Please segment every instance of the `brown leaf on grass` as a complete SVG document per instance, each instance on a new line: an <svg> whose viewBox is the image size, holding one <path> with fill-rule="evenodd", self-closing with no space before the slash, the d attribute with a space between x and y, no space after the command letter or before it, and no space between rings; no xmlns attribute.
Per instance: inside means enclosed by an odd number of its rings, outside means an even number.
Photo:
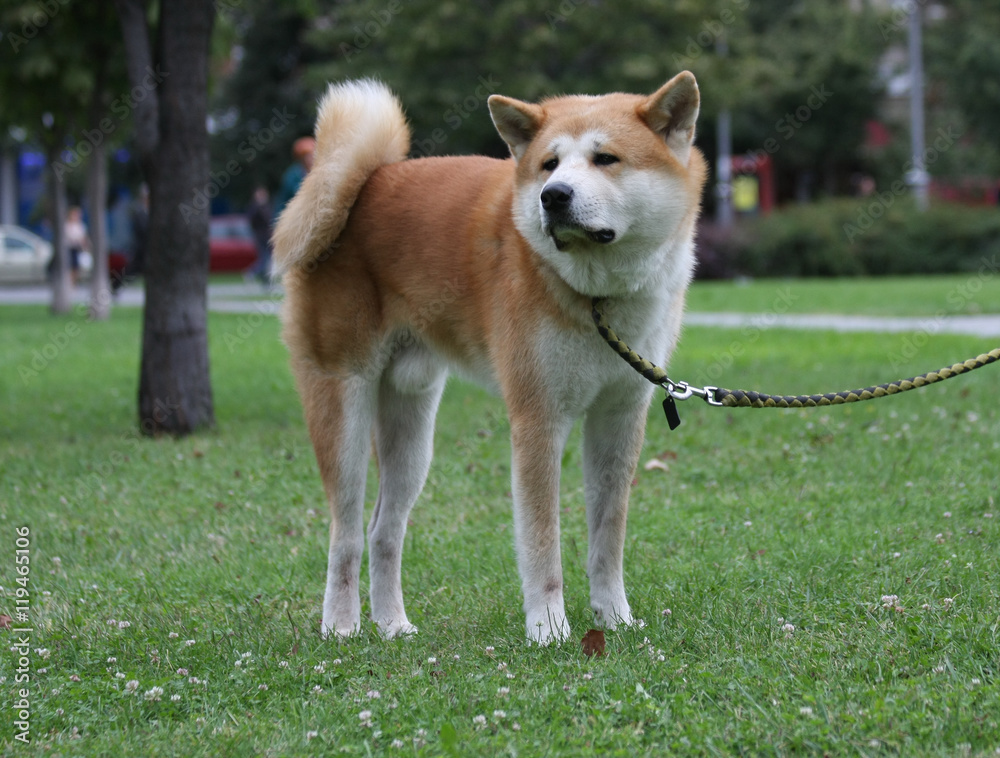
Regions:
<svg viewBox="0 0 1000 758"><path fill-rule="evenodd" d="M11 628L12 624L12 618L5 614L0 614L0 629L7 629Z"/></svg>
<svg viewBox="0 0 1000 758"><path fill-rule="evenodd" d="M584 636L582 640L582 645L583 653L589 657L600 657L605 655L605 636L603 631L596 629L590 629Z"/></svg>

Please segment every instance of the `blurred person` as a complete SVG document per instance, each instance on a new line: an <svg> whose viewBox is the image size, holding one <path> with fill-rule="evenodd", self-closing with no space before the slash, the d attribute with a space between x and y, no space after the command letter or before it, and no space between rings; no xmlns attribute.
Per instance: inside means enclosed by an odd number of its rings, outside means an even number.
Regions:
<svg viewBox="0 0 1000 758"><path fill-rule="evenodd" d="M283 175L279 189L274 201L273 212L274 219L278 218L285 207L298 190L303 180L312 167L315 148L315 140L311 137L303 137L296 140L293 144L292 150L294 161Z"/></svg>
<svg viewBox="0 0 1000 758"><path fill-rule="evenodd" d="M131 209L132 245L126 267L126 277L130 278L142 274L144 266L144 258L148 240L149 218L149 190L147 185L143 184L139 188L138 196Z"/></svg>
<svg viewBox="0 0 1000 758"><path fill-rule="evenodd" d="M271 245L270 241L273 217L270 202L270 197L266 187L258 186L255 190L247 209L246 214L254 237L257 250L257 259L247 272L247 276L256 278L266 285L269 277L271 254Z"/></svg>
<svg viewBox="0 0 1000 758"><path fill-rule="evenodd" d="M82 208L78 206L71 206L68 211L64 226L65 243L69 253L70 271L71 281L74 286L78 284L80 276L81 260L84 253L90 251L90 243L86 226L83 220Z"/></svg>

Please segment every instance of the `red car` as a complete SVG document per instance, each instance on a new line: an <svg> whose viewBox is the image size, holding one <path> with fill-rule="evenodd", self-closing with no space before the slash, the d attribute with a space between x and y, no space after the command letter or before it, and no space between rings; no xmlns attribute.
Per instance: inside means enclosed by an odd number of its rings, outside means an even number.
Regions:
<svg viewBox="0 0 1000 758"><path fill-rule="evenodd" d="M255 263L258 256L256 244L247 217L240 215L213 216L210 220L210 269L211 273L228 272L243 272Z"/></svg>

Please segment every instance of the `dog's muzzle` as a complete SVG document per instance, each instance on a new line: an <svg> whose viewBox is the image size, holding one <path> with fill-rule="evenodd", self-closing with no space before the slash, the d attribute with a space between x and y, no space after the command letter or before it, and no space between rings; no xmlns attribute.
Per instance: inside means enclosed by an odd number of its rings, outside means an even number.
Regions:
<svg viewBox="0 0 1000 758"><path fill-rule="evenodd" d="M572 234L581 233L588 239L599 244L607 244L615 240L616 234L613 229L589 229L581 225L572 217L571 208L574 192L571 186L563 182L552 182L544 187L540 195L540 202L549 222L548 233L553 239L558 249L563 249L568 243L557 236L557 231L567 231Z"/></svg>

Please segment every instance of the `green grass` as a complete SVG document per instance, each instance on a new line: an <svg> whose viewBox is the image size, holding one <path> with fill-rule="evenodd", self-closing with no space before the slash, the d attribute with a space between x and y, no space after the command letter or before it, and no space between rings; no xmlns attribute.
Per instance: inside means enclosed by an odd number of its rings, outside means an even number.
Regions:
<svg viewBox="0 0 1000 758"><path fill-rule="evenodd" d="M448 387L439 418L435 460L425 492L413 513L404 556L404 592L418 637L384 643L370 630L345 643L319 638L319 611L325 575L327 528L320 483L274 319L247 330L246 316L210 316L217 429L185 439L139 440L134 433L140 313L120 309L106 325L53 318L42 308L0 310L0 578L7 614L13 609L15 527L31 527L31 748L13 742L14 653L0 651L1 745L12 755L622 755L992 755L1000 746L1000 410L997 366L890 400L812 411L721 410L683 403L683 426L671 433L654 405L642 460L665 458L669 471L640 469L633 489L626 554L627 585L634 611L646 626L607 634L607 657L588 660L577 642L591 625L585 573L586 541L578 431L563 469L563 557L573 642L543 649L525 646L512 534L507 427L502 403L456 380ZM695 378L716 366L717 383L776 392L808 392L859 386L937 367L993 347L969 338L931 336L909 363L900 358L905 335L845 335L783 331L755 333L689 328L671 368L676 378ZM883 608L882 596L896 594L901 611ZM46 365L22 378L37 352ZM888 301L903 301L893 286L882 286Z"/></svg>
<svg viewBox="0 0 1000 758"><path fill-rule="evenodd" d="M980 271L968 274L921 277L893 277L861 279L805 279L737 281L698 281L691 287L688 299L688 309L695 311L717 311L758 313L769 312L803 314L819 313L918 317L946 315L1000 314L1000 271L984 266Z"/></svg>

